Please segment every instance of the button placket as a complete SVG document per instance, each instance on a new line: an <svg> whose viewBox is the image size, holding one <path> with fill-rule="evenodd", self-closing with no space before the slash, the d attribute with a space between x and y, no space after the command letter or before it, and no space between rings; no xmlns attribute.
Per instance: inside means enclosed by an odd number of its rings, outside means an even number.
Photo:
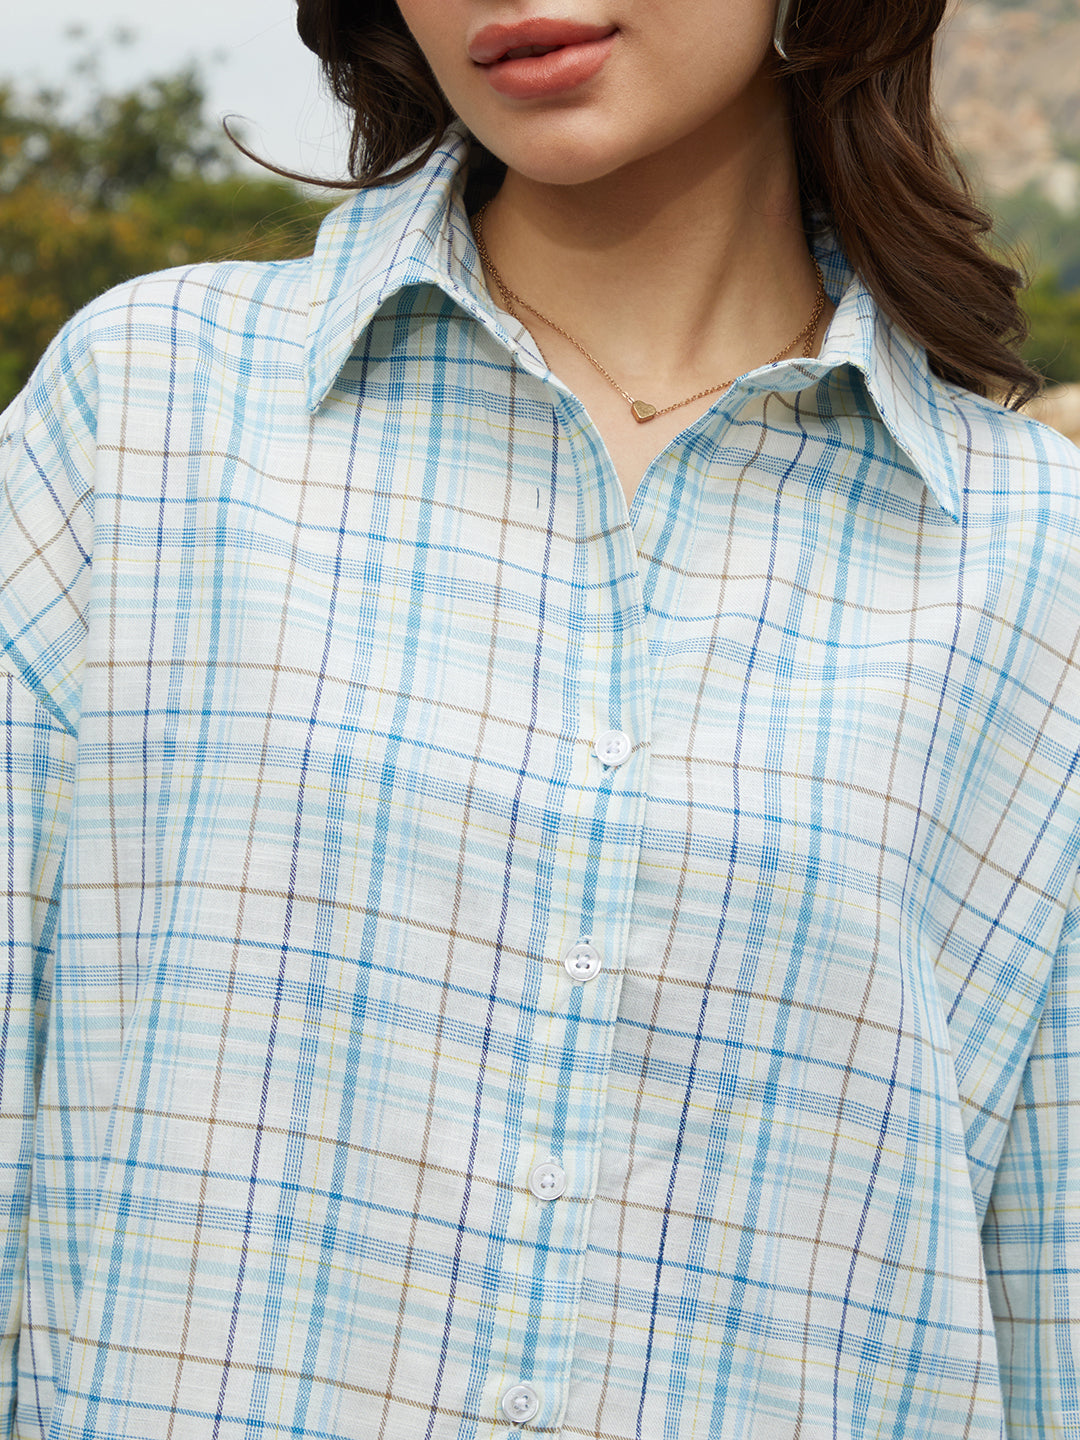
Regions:
<svg viewBox="0 0 1080 1440"><path fill-rule="evenodd" d="M531 1426L557 1424L567 1401L583 1297L580 1286L585 1268L606 1107L625 944L640 853L651 730L650 667L632 531L623 522L610 545L592 545L592 536L609 533L611 517L599 489L585 475L585 511L578 521L580 535L590 539L588 596L584 605L599 638L576 682L564 733L577 739L559 803L560 884L547 890L546 936L538 945L534 1018L528 1041L529 1084L522 1090L517 1122L519 1165L511 1192L490 1351L501 1358L484 1384L486 1412L496 1424L485 1440L527 1439ZM528 1392L542 1386L533 1412Z"/></svg>
<svg viewBox="0 0 1080 1440"><path fill-rule="evenodd" d="M500 1409L507 1420L516 1425L526 1424L537 1416L540 1406L540 1397L537 1391L531 1384L520 1382L506 1390L501 1398Z"/></svg>
<svg viewBox="0 0 1080 1440"><path fill-rule="evenodd" d="M633 743L629 735L620 730L607 730L598 735L594 742L593 751L594 757L607 767L615 767L624 763L630 756L633 750Z"/></svg>
<svg viewBox="0 0 1080 1440"><path fill-rule="evenodd" d="M568 975L577 983L587 983L599 974L603 965L603 957L598 947L589 940L581 940L564 955L563 964Z"/></svg>
<svg viewBox="0 0 1080 1440"><path fill-rule="evenodd" d="M549 1160L535 1166L530 1173L528 1183L531 1193L537 1198L544 1201L552 1201L561 1197L565 1192L568 1181L566 1171L555 1160Z"/></svg>

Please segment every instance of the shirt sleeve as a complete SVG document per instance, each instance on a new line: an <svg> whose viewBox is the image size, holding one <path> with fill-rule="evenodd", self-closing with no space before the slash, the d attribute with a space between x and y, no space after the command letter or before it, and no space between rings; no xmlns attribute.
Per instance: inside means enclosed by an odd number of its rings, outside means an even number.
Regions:
<svg viewBox="0 0 1080 1440"><path fill-rule="evenodd" d="M4 771L0 818L0 985L0 1214L3 1224L0 1276L0 1437L14 1434L20 1324L23 1306L31 1166L38 1086L46 1037L53 953L73 779L91 549L91 484L94 450L90 353L74 325L55 342L28 388L0 418L0 762Z"/></svg>
<svg viewBox="0 0 1080 1440"><path fill-rule="evenodd" d="M3 813L0 854L4 877L0 892L4 909L2 993L0 1000L0 1201L4 1222L0 1271L0 1312L3 1322L0 1356L0 1436L13 1433L18 1358L17 1348L22 1308L30 1177L37 1090L51 982L52 940L56 924L74 759L74 739L14 675L0 673L0 762L4 768Z"/></svg>
<svg viewBox="0 0 1080 1440"><path fill-rule="evenodd" d="M1009 1440L1075 1440L1080 1434L1080 1398L1077 1373L1080 1366L1080 880L1067 913L1034 1046L1026 1067L998 1167L983 1232L985 1257L997 1335Z"/></svg>

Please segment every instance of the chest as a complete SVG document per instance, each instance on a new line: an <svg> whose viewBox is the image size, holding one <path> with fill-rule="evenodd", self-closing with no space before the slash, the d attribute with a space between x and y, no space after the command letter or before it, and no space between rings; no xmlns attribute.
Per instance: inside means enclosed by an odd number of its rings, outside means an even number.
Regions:
<svg viewBox="0 0 1080 1440"><path fill-rule="evenodd" d="M526 947L537 915L587 913L601 881L658 926L680 884L692 884L704 924L724 904L745 905L730 939L764 924L782 949L810 922L789 897L810 887L827 925L874 927L911 901L911 873L947 849L950 887L961 893L1001 820L970 775L991 762L1000 673L976 662L987 608L958 597L958 531L919 491L889 490L855 442L838 457L834 426L818 425L764 453L759 416L731 425L724 444L681 448L651 465L637 496L632 525L597 432L524 395L514 399L514 430L479 424L445 444L446 412L388 454L385 413L344 403L317 418L319 438L291 448L278 428L272 464L240 471L211 456L169 500L170 524L145 505L129 472L123 500L100 504L100 529L114 547L115 571L99 570L88 672L84 792L129 827L132 857L153 846L160 875L187 874L206 895L246 891L254 869L280 908L296 886L333 928L372 905L442 924L449 913L486 934L506 879ZM135 573L156 555L155 603L150 609L115 577ZM627 755L610 766L597 749L603 735L626 736Z"/></svg>
<svg viewBox="0 0 1080 1440"><path fill-rule="evenodd" d="M567 1047L598 1045L626 1075L655 1062L672 1115L699 1024L715 1046L702 1113L738 1078L754 1106L797 1066L795 1110L813 1111L820 1063L890 1075L916 1052L932 1057L934 1094L952 1095L952 1037L976 1036L973 1065L988 1094L1001 1074L976 1049L1016 990L1015 936L1036 967L1052 948L1074 800L1065 794L1070 751L1046 696L1055 683L1016 617L1007 535L959 531L869 427L865 412L806 414L794 398L770 396L673 445L646 470L629 514L604 444L581 407L529 388L401 396L346 375L339 397L291 433L276 415L263 451L205 450L164 489L154 459L125 459L124 486L101 484L75 806L61 947L71 995L105 985L152 1030L154 996L176 993L185 1036L205 1025L210 1057L221 995L243 990L244 1026L230 1032L231 1061L257 1094L266 1027L288 1010L287 1031L326 1048L327 1094L346 1093L357 1067L338 1061L338 1025L355 1040L377 1098L383 1076L412 1066L437 1015L466 1074L489 1044L514 1068L522 1098L561 1070ZM566 966L587 943L606 966L585 985ZM297 1067L283 1059L277 1094L286 1114ZM421 1065L416 1095L436 1093Z"/></svg>

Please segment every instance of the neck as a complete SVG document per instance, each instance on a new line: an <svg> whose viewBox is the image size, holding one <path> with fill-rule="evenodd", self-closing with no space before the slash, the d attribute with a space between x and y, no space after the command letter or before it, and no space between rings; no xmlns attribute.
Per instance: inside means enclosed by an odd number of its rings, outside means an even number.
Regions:
<svg viewBox="0 0 1080 1440"><path fill-rule="evenodd" d="M587 183L561 186L538 182L511 170L485 217L485 239L505 282L531 305L571 333L596 355L612 360L633 390L635 378L648 375L651 389L691 389L711 376L737 374L765 361L808 319L818 285L801 224L795 166L786 114L774 95L756 97L736 124L726 115L682 142ZM524 315L542 347L546 340L544 323Z"/></svg>

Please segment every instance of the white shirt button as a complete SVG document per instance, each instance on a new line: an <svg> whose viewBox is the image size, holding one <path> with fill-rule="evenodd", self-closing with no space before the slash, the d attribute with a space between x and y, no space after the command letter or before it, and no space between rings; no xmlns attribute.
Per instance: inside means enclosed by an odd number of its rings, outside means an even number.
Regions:
<svg viewBox="0 0 1080 1440"><path fill-rule="evenodd" d="M505 1417L514 1424L523 1424L533 1419L538 1413L540 1406L540 1397L534 1387L526 1383L519 1383L506 1390L501 1400L501 1409Z"/></svg>
<svg viewBox="0 0 1080 1440"><path fill-rule="evenodd" d="M530 1191L536 1198L547 1201L558 1199L565 1191L567 1184L567 1174L555 1161L547 1161L538 1165L531 1171L528 1183Z"/></svg>
<svg viewBox="0 0 1080 1440"><path fill-rule="evenodd" d="M595 739L593 754L606 766L618 766L630 757L633 747L630 737L622 731L605 731Z"/></svg>
<svg viewBox="0 0 1080 1440"><path fill-rule="evenodd" d="M598 948L590 942L584 941L573 946L565 956L563 962L565 970L575 982L584 983L594 978L602 968L602 956Z"/></svg>

